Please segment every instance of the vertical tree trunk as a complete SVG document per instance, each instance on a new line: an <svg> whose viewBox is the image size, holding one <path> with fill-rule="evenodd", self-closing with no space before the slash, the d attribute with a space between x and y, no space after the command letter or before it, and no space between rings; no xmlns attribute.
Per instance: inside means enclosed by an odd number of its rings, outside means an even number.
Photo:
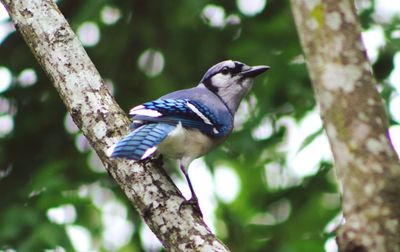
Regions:
<svg viewBox="0 0 400 252"><path fill-rule="evenodd" d="M167 249L171 251L229 251L226 247L212 234L202 219L195 214L189 207L179 211L179 206L184 199L180 193L162 169L160 164L150 163L143 165L138 165L133 162L120 160L114 161L108 159L105 153L108 147L117 141L128 129L129 121L107 90L99 74L65 19L52 0L0 0L4 4L16 27L55 86L75 122L82 131L97 153L108 171L118 184L146 222Z"/></svg>
<svg viewBox="0 0 400 252"><path fill-rule="evenodd" d="M361 38L361 29L352 0L338 0L291 0L293 13L313 84L316 96L334 157L343 196L343 212L345 221L339 230L337 239L341 251L400 251L400 170L399 159L393 148L388 135L387 116L380 96L375 87L376 83Z"/></svg>

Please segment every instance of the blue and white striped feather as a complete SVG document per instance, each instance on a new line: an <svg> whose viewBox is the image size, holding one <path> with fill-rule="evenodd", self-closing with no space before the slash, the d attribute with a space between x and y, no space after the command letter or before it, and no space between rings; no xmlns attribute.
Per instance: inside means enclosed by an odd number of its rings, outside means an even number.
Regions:
<svg viewBox="0 0 400 252"><path fill-rule="evenodd" d="M155 153L157 149L157 145L167 137L170 132L174 130L176 126L164 123L152 123L148 124L144 124L137 128L131 132L115 145L110 149L110 157L115 158L124 158L138 161L139 160L143 160L147 158L152 157Z"/></svg>
<svg viewBox="0 0 400 252"><path fill-rule="evenodd" d="M205 106L199 102L187 99L161 99L150 102L147 102L131 109L130 114L132 116L133 122L130 128L136 128L143 122L161 122L174 125L181 123L183 127L198 129L205 134L212 137L218 137L223 136L227 133L228 129L222 126L223 125L207 106Z"/></svg>
<svg viewBox="0 0 400 252"><path fill-rule="evenodd" d="M124 138L109 150L109 156L114 158L121 157L136 160L142 160L153 156L157 152L162 153L175 158L184 158L183 162L188 163L193 159L205 154L217 144L224 140L230 132L232 128L231 121L223 117L218 120L216 116L211 109L205 106L200 102L189 99L161 99L145 103L131 109L132 123L130 127L131 132ZM227 121L223 125L219 120Z"/></svg>

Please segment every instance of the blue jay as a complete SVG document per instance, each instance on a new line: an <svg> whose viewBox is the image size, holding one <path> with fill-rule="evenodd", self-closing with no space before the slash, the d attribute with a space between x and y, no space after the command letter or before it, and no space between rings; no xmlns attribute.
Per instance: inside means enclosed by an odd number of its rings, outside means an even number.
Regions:
<svg viewBox="0 0 400 252"><path fill-rule="evenodd" d="M255 77L269 69L269 66L255 66L251 67L237 61L227 60L212 66L205 74L198 85L193 88L176 91L163 96L158 99L132 108L129 113L132 118L131 132L108 150L108 155L112 158L123 158L137 161L146 160L158 154L178 160L180 169L184 175L191 192L191 199L185 202L194 206L201 215L197 197L194 191L187 172L188 167L192 160L204 155L227 139L233 128L234 115L241 101L251 88Z"/></svg>

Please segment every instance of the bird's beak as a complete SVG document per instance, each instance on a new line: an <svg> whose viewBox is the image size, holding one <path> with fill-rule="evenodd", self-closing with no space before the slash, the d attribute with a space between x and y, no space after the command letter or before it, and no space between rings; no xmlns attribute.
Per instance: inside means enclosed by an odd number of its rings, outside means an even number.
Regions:
<svg viewBox="0 0 400 252"><path fill-rule="evenodd" d="M247 69L246 69L239 74L246 78L249 77L255 77L266 71L271 68L268 66L254 66Z"/></svg>

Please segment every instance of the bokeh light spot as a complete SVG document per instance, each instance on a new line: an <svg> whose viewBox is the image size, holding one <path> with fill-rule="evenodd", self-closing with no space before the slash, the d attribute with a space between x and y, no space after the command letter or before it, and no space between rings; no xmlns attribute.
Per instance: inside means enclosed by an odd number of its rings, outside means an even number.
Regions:
<svg viewBox="0 0 400 252"><path fill-rule="evenodd" d="M281 164L276 162L272 162L265 165L265 180L269 190L277 190L291 187L300 183L300 180L293 174Z"/></svg>
<svg viewBox="0 0 400 252"><path fill-rule="evenodd" d="M11 108L11 104L9 100L10 99L5 98L0 96L0 114L9 113L9 112Z"/></svg>
<svg viewBox="0 0 400 252"><path fill-rule="evenodd" d="M4 5L0 4L0 22L2 22L8 19L9 17L7 10L5 9Z"/></svg>
<svg viewBox="0 0 400 252"><path fill-rule="evenodd" d="M66 204L58 207L51 208L47 210L46 214L49 220L54 223L62 225L63 224L71 224L75 221L77 216L76 211L74 206L70 204Z"/></svg>
<svg viewBox="0 0 400 252"><path fill-rule="evenodd" d="M253 138L257 140L261 140L269 138L272 135L273 131L272 123L269 117L265 117L261 122L254 130L253 128L252 134Z"/></svg>
<svg viewBox="0 0 400 252"><path fill-rule="evenodd" d="M326 252L337 252L339 251L337 242L336 241L335 237L331 237L327 239L324 245L325 251Z"/></svg>
<svg viewBox="0 0 400 252"><path fill-rule="evenodd" d="M103 164L95 151L93 151L95 150L91 151L87 159L87 162L92 171L100 173L105 173L106 171L106 170Z"/></svg>
<svg viewBox="0 0 400 252"><path fill-rule="evenodd" d="M97 24L93 22L85 22L80 25L78 29L77 34L80 40L84 46L89 47L95 46L99 41L100 39L100 32L99 28Z"/></svg>
<svg viewBox="0 0 400 252"><path fill-rule="evenodd" d="M68 133L69 132L70 134L74 134L78 132L79 130L79 129L76 125L69 113L66 113L66 115L64 119L64 126Z"/></svg>
<svg viewBox="0 0 400 252"><path fill-rule="evenodd" d="M12 75L9 69L5 67L0 67L0 93L3 92L9 88L11 84L12 80Z"/></svg>
<svg viewBox="0 0 400 252"><path fill-rule="evenodd" d="M390 36L391 39L399 39L400 37L400 30L396 30L392 31L392 32Z"/></svg>
<svg viewBox="0 0 400 252"><path fill-rule="evenodd" d="M107 251L119 251L121 247L127 244L130 240L134 229L133 225L128 218L127 214L127 210L126 206L115 200L113 200L105 203L102 209L103 213L102 217L103 225L105 228L102 234L104 247L105 247Z"/></svg>
<svg viewBox="0 0 400 252"><path fill-rule="evenodd" d="M256 107L258 102L256 97L255 95L251 95L247 98L249 99L244 99L240 104L236 113L235 112L234 125L234 132L242 130L244 124L250 117L252 110Z"/></svg>
<svg viewBox="0 0 400 252"><path fill-rule="evenodd" d="M281 199L273 203L268 207L268 211L271 213L275 220L277 224L285 222L289 217L290 216L292 207L291 206L291 202L288 200L284 198Z"/></svg>
<svg viewBox="0 0 400 252"><path fill-rule="evenodd" d="M114 95L115 90L114 83L111 79L105 79L105 83L106 87L110 93L110 94Z"/></svg>
<svg viewBox="0 0 400 252"><path fill-rule="evenodd" d="M332 156L327 137L324 133L315 137L313 141L306 146L302 148L303 143L307 137L316 132L322 128L322 122L318 112L315 108L307 114L298 124L292 117L281 117L276 124L280 127L284 127L287 129L286 140L281 143L280 149L288 153L286 157L288 170L295 176L299 177L299 178L312 175L318 171L320 162L322 160L331 160Z"/></svg>
<svg viewBox="0 0 400 252"><path fill-rule="evenodd" d="M212 27L223 27L225 24L225 10L220 6L212 4L209 4L205 6L202 11L202 16L206 23Z"/></svg>
<svg viewBox="0 0 400 252"><path fill-rule="evenodd" d="M342 225L344 221L344 218L342 212L340 212L334 217L325 225L324 232L327 233L333 233L337 231L341 224Z"/></svg>
<svg viewBox="0 0 400 252"><path fill-rule="evenodd" d="M160 242L154 234L147 225L148 224L143 224L141 229L140 231L140 235L142 244L145 251L158 251L162 248L162 244Z"/></svg>
<svg viewBox="0 0 400 252"><path fill-rule="evenodd" d="M374 18L378 23L381 22L389 22L393 19L397 17L400 17L400 1L386 0L378 0L380 1L376 1L374 11Z"/></svg>
<svg viewBox="0 0 400 252"><path fill-rule="evenodd" d="M225 20L225 24L227 25L231 25L233 26L242 24L241 23L241 19L238 15L234 14L232 14L228 16Z"/></svg>
<svg viewBox="0 0 400 252"><path fill-rule="evenodd" d="M91 149L91 147L86 137L81 133L80 133L76 136L75 141L75 146L77 149L79 151L83 153L84 153Z"/></svg>
<svg viewBox="0 0 400 252"><path fill-rule="evenodd" d="M400 123L400 96L398 95L394 97L390 100L389 106L389 110L392 117L396 122Z"/></svg>
<svg viewBox="0 0 400 252"><path fill-rule="evenodd" d="M237 0L236 2L239 9L241 13L247 16L253 16L262 12L264 9L266 5L266 0Z"/></svg>
<svg viewBox="0 0 400 252"><path fill-rule="evenodd" d="M400 156L400 125L390 126L389 131L390 137L394 148L398 155Z"/></svg>
<svg viewBox="0 0 400 252"><path fill-rule="evenodd" d="M33 69L29 68L30 69L26 69L21 72L18 77L18 81L22 87L27 87L31 86L37 82L37 77L36 73Z"/></svg>
<svg viewBox="0 0 400 252"><path fill-rule="evenodd" d="M364 44L366 48L368 57L371 62L376 62L377 59L379 54L379 50L384 46L385 46L385 38L384 31L382 27L376 25L363 32L362 31L362 36Z"/></svg>
<svg viewBox="0 0 400 252"><path fill-rule="evenodd" d="M215 171L216 188L216 192L219 197L223 202L228 203L232 202L237 196L240 186L240 182L237 174L231 169L229 167L219 166Z"/></svg>
<svg viewBox="0 0 400 252"><path fill-rule="evenodd" d="M164 67L164 57L162 53L160 51L152 49L146 49L140 56L138 62L138 66L140 70L144 72L147 76L152 77L159 75L162 71Z"/></svg>
<svg viewBox="0 0 400 252"><path fill-rule="evenodd" d="M357 12L357 14L359 14L363 12L364 11L368 10L370 7L371 9L372 1L368 0L355 0L354 2Z"/></svg>
<svg viewBox="0 0 400 252"><path fill-rule="evenodd" d="M14 121L12 116L7 114L0 116L0 137L4 137L11 133L13 131L14 127Z"/></svg>
<svg viewBox="0 0 400 252"><path fill-rule="evenodd" d="M398 52L394 55L393 59L394 67L389 77L389 81L392 86L396 88L397 92L400 92L400 52Z"/></svg>
<svg viewBox="0 0 400 252"><path fill-rule="evenodd" d="M91 251L92 247L92 238L90 233L87 229L82 226L78 225L68 225L66 228L67 233L72 244L75 250L75 251L82 252Z"/></svg>
<svg viewBox="0 0 400 252"><path fill-rule="evenodd" d="M6 39L8 35L9 35L16 30L12 22L3 22L3 24L0 20L0 44Z"/></svg>
<svg viewBox="0 0 400 252"><path fill-rule="evenodd" d="M104 24L110 25L114 24L119 20L121 16L121 12L118 8L106 5L101 11L101 19Z"/></svg>

